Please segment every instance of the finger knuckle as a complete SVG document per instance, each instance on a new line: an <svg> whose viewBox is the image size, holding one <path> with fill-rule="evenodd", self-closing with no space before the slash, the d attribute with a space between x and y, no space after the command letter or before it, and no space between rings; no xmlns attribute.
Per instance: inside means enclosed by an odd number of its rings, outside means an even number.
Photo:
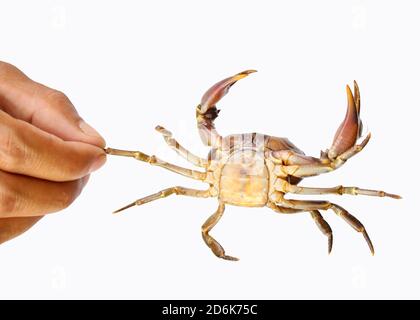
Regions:
<svg viewBox="0 0 420 320"><path fill-rule="evenodd" d="M9 128L5 130L1 130L0 139L0 165L4 170L9 171L14 171L21 167L23 163L27 157L27 151L24 144L19 136L19 132L17 130Z"/></svg>
<svg viewBox="0 0 420 320"><path fill-rule="evenodd" d="M4 76L8 74L9 74L9 72L15 68L15 67L10 64L3 61L0 61L0 75Z"/></svg>
<svg viewBox="0 0 420 320"><path fill-rule="evenodd" d="M55 106L64 104L68 104L70 101L66 94L58 90L54 89L48 89L46 95L46 99L49 104Z"/></svg>
<svg viewBox="0 0 420 320"><path fill-rule="evenodd" d="M4 184L0 184L0 215L4 216L5 215L11 215L16 211L19 206L19 196Z"/></svg>
<svg viewBox="0 0 420 320"><path fill-rule="evenodd" d="M78 186L73 186L70 188L65 189L67 190L63 190L57 194L57 206L59 209L63 209L69 207L74 201L78 195Z"/></svg>
<svg viewBox="0 0 420 320"><path fill-rule="evenodd" d="M7 63L6 63L2 61L0 61L0 73L3 73L7 67Z"/></svg>
<svg viewBox="0 0 420 320"><path fill-rule="evenodd" d="M20 78L24 77L24 74L15 66L9 63L2 61L0 61L0 81L7 83L11 80L13 82L15 78Z"/></svg>

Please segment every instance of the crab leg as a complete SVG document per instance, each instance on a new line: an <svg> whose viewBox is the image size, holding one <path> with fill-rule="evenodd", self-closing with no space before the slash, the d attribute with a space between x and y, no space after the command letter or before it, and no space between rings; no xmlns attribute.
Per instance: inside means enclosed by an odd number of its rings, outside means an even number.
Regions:
<svg viewBox="0 0 420 320"><path fill-rule="evenodd" d="M168 188L160 191L151 195L141 198L115 211L112 213L117 213L134 206L142 205L146 203L167 197L173 194L193 197L206 198L210 196L210 192L207 190L199 190L186 188L179 186Z"/></svg>
<svg viewBox="0 0 420 320"><path fill-rule="evenodd" d="M207 167L208 164L206 159L201 158L195 155L186 149L182 146L173 138L172 137L172 133L161 126L156 126L155 130L162 134L163 137L166 143L181 156L188 161L193 164L200 167Z"/></svg>
<svg viewBox="0 0 420 320"><path fill-rule="evenodd" d="M268 207L274 211L279 213L286 214L292 214L304 212L306 210L299 209L295 209L284 207L278 205L273 202L269 201L267 204L267 208Z"/></svg>
<svg viewBox="0 0 420 320"><path fill-rule="evenodd" d="M285 165L307 165L322 164L321 160L317 158L297 153L291 150L279 150L277 151L273 151L269 153L269 156L272 161L276 164Z"/></svg>
<svg viewBox="0 0 420 320"><path fill-rule="evenodd" d="M322 216L318 210L314 210L310 211L311 216L317 225L319 229L328 239L328 253L330 254L332 249L333 241L333 237L332 230L328 223L327 222Z"/></svg>
<svg viewBox="0 0 420 320"><path fill-rule="evenodd" d="M333 236L331 228L327 222L324 219L320 213L316 210L311 210L313 211L309 211L311 215L311 216L317 225L319 229L328 239L328 253L330 253L332 249L333 240ZM292 214L304 212L306 210L288 208L282 207L272 202L268 202L266 206L277 212L284 214Z"/></svg>
<svg viewBox="0 0 420 320"><path fill-rule="evenodd" d="M344 220L354 229L362 234L366 241L373 256L374 254L374 248L372 243L365 228L361 222L342 207L336 204L332 203L328 201L320 201L285 199L284 194L279 192L274 192L271 196L271 200L277 204L289 208L296 209L300 209L308 211L319 210L326 210L331 209L340 217Z"/></svg>
<svg viewBox="0 0 420 320"><path fill-rule="evenodd" d="M291 184L286 181L281 179L277 179L274 185L275 189L282 192L289 193L308 195L313 195L332 194L341 195L345 194L352 195L361 195L381 197L390 197L396 199L402 199L399 195L392 194L382 191L378 190L362 189L358 187L346 187L341 185L339 186L328 188L319 188L307 187L299 186Z"/></svg>
<svg viewBox="0 0 420 320"><path fill-rule="evenodd" d="M166 162L161 160L154 155L150 156L146 154L139 151L132 151L122 150L110 148L106 148L105 151L107 154L121 156L132 157L140 161L146 162L152 165L158 166L174 172L185 176L191 178L198 180L205 180L206 174L202 172L181 167Z"/></svg>
<svg viewBox="0 0 420 320"><path fill-rule="evenodd" d="M225 251L223 248L209 233L215 225L216 225L223 215L225 208L224 202L219 202L219 206L215 213L208 218L202 227L202 235L203 239L207 245L217 257L227 260L234 261L238 261L239 259L231 256L225 255Z"/></svg>

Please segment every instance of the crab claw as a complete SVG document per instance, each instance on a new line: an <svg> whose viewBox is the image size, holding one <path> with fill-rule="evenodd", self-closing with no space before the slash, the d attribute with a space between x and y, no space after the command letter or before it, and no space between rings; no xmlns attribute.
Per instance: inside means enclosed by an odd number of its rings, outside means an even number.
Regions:
<svg viewBox="0 0 420 320"><path fill-rule="evenodd" d="M257 70L247 70L218 82L209 89L207 91L203 96L200 103L196 109L196 117L200 138L205 145L216 147L220 145L222 138L217 132L215 128L214 121L217 118L219 111L215 106L222 97L226 95L232 85L241 79L256 71Z"/></svg>
<svg viewBox="0 0 420 320"><path fill-rule="evenodd" d="M221 100L221 98L227 94L231 86L241 79L244 78L250 74L256 72L256 70L247 70L237 74L233 76L220 81L214 85L209 89L205 93L202 98L199 110L201 114L205 114L208 110L215 106L216 103Z"/></svg>
<svg viewBox="0 0 420 320"><path fill-rule="evenodd" d="M362 130L362 122L360 118L360 94L358 86L355 80L354 83L354 96L348 84L346 87L348 104L347 111L345 118L337 130L335 135L334 140L328 152L328 159L334 159L341 154L349 149L354 146L357 140L361 136Z"/></svg>

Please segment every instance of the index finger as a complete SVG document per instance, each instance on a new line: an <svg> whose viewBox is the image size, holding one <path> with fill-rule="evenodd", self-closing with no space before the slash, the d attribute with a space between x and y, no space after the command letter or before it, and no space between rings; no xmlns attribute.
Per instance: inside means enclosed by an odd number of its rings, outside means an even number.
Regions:
<svg viewBox="0 0 420 320"><path fill-rule="evenodd" d="M0 109L2 109L14 117L28 122L41 129L57 136L67 141L79 141L95 145L102 148L105 146L105 141L99 134L82 119L67 96L61 92L50 88L32 80L16 67L10 64L0 61Z"/></svg>

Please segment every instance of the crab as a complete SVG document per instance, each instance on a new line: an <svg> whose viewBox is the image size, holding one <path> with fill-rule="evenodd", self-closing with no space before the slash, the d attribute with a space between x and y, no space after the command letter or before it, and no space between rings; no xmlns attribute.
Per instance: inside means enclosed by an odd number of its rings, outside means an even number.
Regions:
<svg viewBox="0 0 420 320"><path fill-rule="evenodd" d="M330 201L312 200L299 200L286 197L287 194L313 195L333 194L338 195L364 195L400 199L400 196L382 191L343 186L324 188L307 187L299 185L303 178L314 176L336 170L365 147L371 137L370 132L360 143L356 142L362 139L362 122L360 116L360 90L355 80L353 92L347 84L346 88L348 105L345 117L335 134L331 147L321 153L319 158L307 155L286 138L278 137L255 133L234 134L223 137L216 131L214 122L220 111L215 107L220 99L227 94L232 85L256 71L246 70L216 83L203 95L201 102L196 108L196 116L198 131L202 142L211 149L206 159L193 154L182 146L172 137L172 133L161 126L157 126L156 130L161 133L168 146L193 165L201 168L201 170L192 170L166 162L153 155L148 155L140 151L131 151L109 148L105 149L106 154L130 157L208 184L208 189L200 190L177 186L165 189L137 200L115 211L117 213L131 207L145 204L174 194L185 196L203 198L213 197L218 199L218 208L203 224L201 229L203 240L216 256L223 259L234 261L239 259L226 254L224 248L209 233L219 221L224 213L226 205L249 207L267 207L280 214L292 214L308 212L319 229L328 238L328 253L332 251L333 235L331 228L319 211L330 210L334 212L364 237L373 256L374 247L365 228L361 222L341 206Z"/></svg>

